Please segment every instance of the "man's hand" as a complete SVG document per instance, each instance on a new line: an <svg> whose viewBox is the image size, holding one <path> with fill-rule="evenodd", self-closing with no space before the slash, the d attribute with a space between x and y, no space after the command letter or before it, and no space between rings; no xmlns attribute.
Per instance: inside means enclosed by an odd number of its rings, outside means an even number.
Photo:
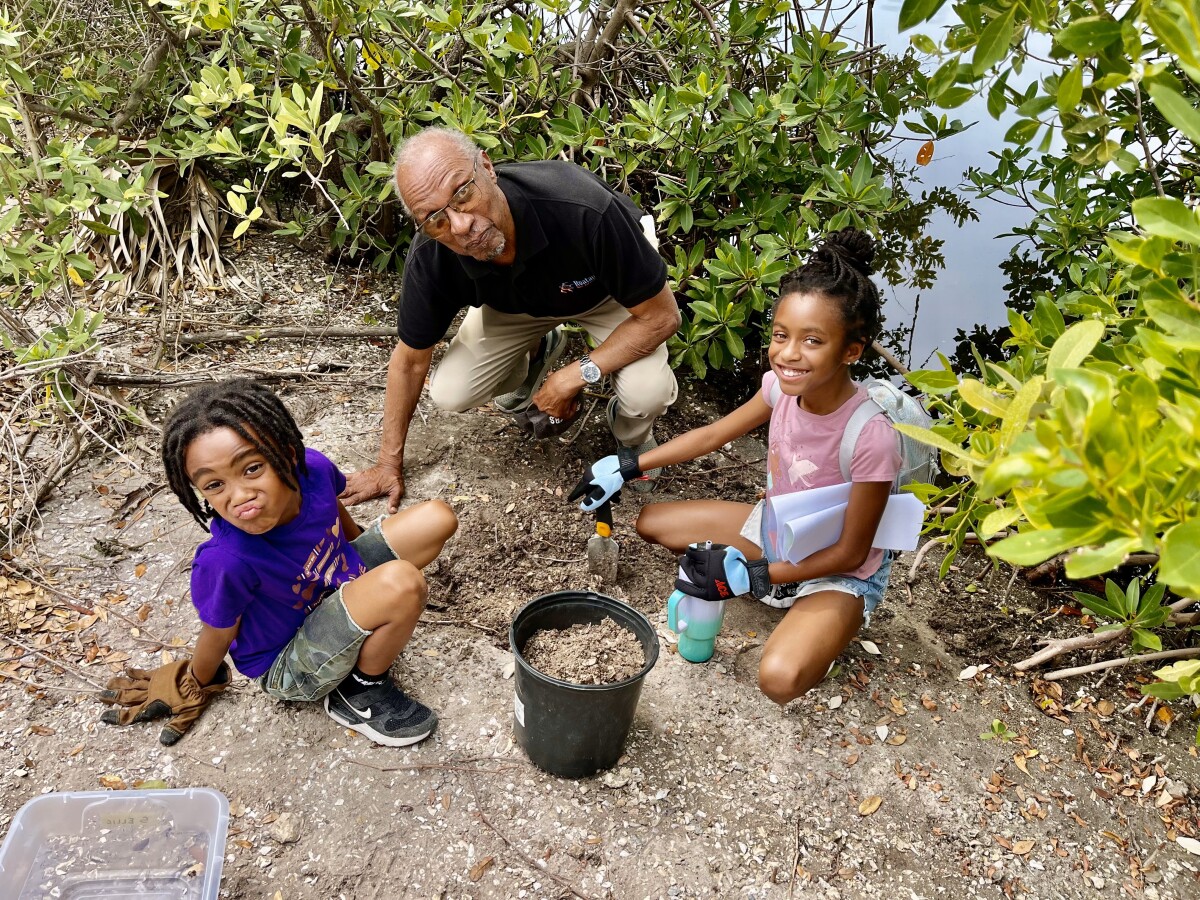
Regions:
<svg viewBox="0 0 1200 900"><path fill-rule="evenodd" d="M345 488L338 497L349 507L382 496L387 496L389 513L393 514L398 511L400 500L404 497L406 488L402 471L395 467L378 464L368 469L347 475Z"/></svg>
<svg viewBox="0 0 1200 900"><path fill-rule="evenodd" d="M619 502L619 492L626 482L642 476L642 472L638 465L636 454L629 448L622 447L616 454L605 457L593 464L586 472L568 496L569 503L581 498L580 509L590 513L615 495L618 499L613 502Z"/></svg>
<svg viewBox="0 0 1200 900"><path fill-rule="evenodd" d="M101 702L122 707L106 711L101 718L106 724L123 726L148 721L170 715L171 719L161 730L159 738L163 745L172 745L182 738L199 717L214 696L229 685L231 676L228 666L222 662L212 684L202 686L191 672L191 660L180 660L152 670L127 669L125 674L111 679L100 696Z"/></svg>
<svg viewBox="0 0 1200 900"><path fill-rule="evenodd" d="M679 573L674 588L688 595L711 601L718 601L748 593L760 599L770 591L768 563L764 558L750 562L738 548L717 543L707 542L703 544L690 544L684 555L679 557Z"/></svg>
<svg viewBox="0 0 1200 900"><path fill-rule="evenodd" d="M547 377L542 386L531 398L531 404L550 416L563 420L569 419L578 408L578 396L583 386L578 364L571 363L557 370Z"/></svg>

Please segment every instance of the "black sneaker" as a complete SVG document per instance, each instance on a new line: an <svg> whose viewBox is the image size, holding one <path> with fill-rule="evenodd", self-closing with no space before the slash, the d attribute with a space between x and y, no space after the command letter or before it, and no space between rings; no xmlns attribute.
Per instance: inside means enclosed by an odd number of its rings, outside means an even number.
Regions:
<svg viewBox="0 0 1200 900"><path fill-rule="evenodd" d="M410 697L389 679L385 683L357 694L351 703L342 694L339 686L324 697L324 709L332 720L382 745L400 747L414 744L429 736L437 726L437 716L432 710Z"/></svg>
<svg viewBox="0 0 1200 900"><path fill-rule="evenodd" d="M778 609L788 609L796 602L798 591L802 586L803 582L793 582L791 583L773 585L770 592L761 598L761 602Z"/></svg>

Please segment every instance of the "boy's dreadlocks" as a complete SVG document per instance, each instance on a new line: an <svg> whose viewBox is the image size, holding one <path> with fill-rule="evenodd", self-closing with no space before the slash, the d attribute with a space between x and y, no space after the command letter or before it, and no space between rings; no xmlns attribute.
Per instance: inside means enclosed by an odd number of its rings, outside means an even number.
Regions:
<svg viewBox="0 0 1200 900"><path fill-rule="evenodd" d="M294 490L299 490L297 471L306 475L305 450L299 428L283 403L269 388L250 380L239 378L202 386L193 391L173 408L163 427L162 460L171 490L199 524L207 530L213 512L207 504L203 504L186 473L185 460L188 447L196 438L217 428L228 427L254 446L265 458L281 479Z"/></svg>

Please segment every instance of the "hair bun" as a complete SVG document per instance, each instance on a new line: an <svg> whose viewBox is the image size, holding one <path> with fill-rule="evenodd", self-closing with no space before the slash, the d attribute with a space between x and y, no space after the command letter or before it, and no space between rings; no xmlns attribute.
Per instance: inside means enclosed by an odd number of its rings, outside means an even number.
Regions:
<svg viewBox="0 0 1200 900"><path fill-rule="evenodd" d="M866 233L852 227L848 227L827 236L817 253L819 257L825 254L836 255L840 260L869 278L873 271L872 263L875 256L875 243Z"/></svg>

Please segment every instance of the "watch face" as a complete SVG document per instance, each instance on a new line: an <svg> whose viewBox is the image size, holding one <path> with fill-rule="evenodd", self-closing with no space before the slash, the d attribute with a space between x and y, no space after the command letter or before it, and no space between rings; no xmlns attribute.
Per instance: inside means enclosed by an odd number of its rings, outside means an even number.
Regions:
<svg viewBox="0 0 1200 900"><path fill-rule="evenodd" d="M580 362L582 376L585 382L591 384L597 383L601 378L601 373L599 367L589 359L583 359Z"/></svg>

